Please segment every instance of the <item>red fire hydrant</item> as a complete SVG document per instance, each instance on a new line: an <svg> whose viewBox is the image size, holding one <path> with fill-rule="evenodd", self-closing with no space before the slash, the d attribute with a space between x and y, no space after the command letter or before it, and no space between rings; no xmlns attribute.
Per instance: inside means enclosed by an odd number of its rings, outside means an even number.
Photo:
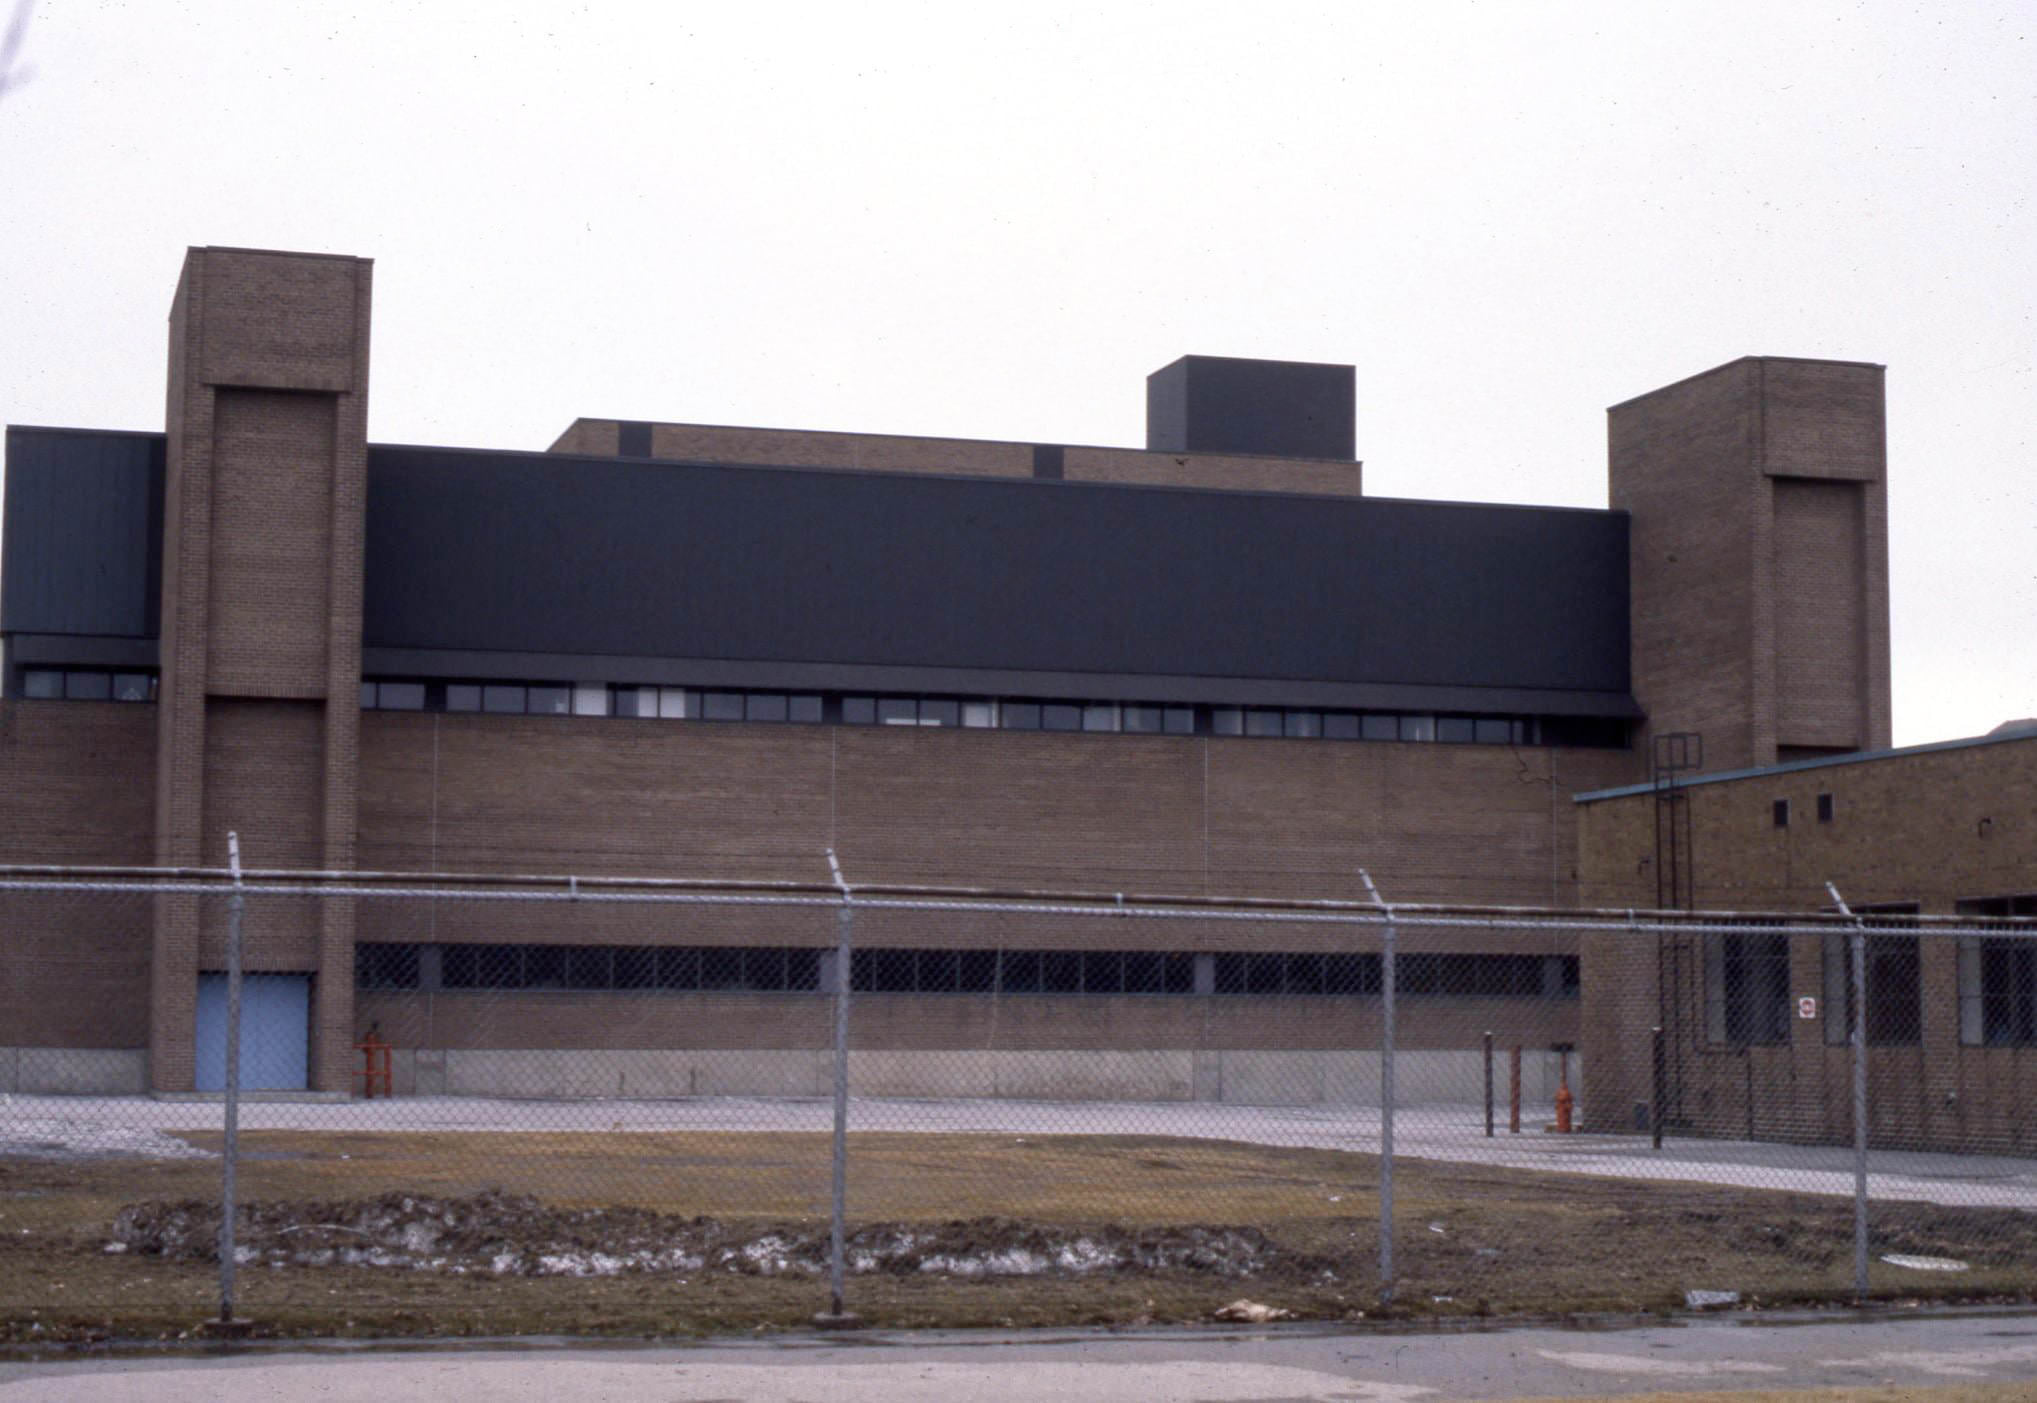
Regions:
<svg viewBox="0 0 2037 1403"><path fill-rule="evenodd" d="M354 1074L363 1084L363 1096L367 1099L374 1099L379 1085L381 1095L387 1098L393 1096L392 1045L379 1039L375 1029L371 1028L368 1034L354 1048L363 1055L363 1067Z"/></svg>

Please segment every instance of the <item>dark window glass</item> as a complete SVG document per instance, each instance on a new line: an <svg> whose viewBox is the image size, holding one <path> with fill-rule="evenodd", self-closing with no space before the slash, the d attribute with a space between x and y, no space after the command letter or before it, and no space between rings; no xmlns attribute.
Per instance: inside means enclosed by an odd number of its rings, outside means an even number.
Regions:
<svg viewBox="0 0 2037 1403"><path fill-rule="evenodd" d="M381 709L418 711L424 709L426 697L425 684L421 682L384 681L378 684L378 704Z"/></svg>
<svg viewBox="0 0 2037 1403"><path fill-rule="evenodd" d="M477 685L452 683L446 685L446 710L450 712L477 712L481 710L481 688Z"/></svg>
<svg viewBox="0 0 2037 1403"><path fill-rule="evenodd" d="M378 688L375 683L365 681L361 684L360 697L360 705L362 709L374 709L377 705Z"/></svg>
<svg viewBox="0 0 2037 1403"><path fill-rule="evenodd" d="M958 954L958 988L965 992L989 992L995 988L997 971L997 952L990 950L965 950Z"/></svg>
<svg viewBox="0 0 2037 1403"><path fill-rule="evenodd" d="M1195 730L1195 709L1191 707L1169 707L1164 709L1163 726L1167 734L1193 734Z"/></svg>
<svg viewBox="0 0 2037 1403"><path fill-rule="evenodd" d="M1515 729L1518 724L1505 718L1479 718L1474 723L1474 739L1479 744L1508 744L1516 741Z"/></svg>
<svg viewBox="0 0 2037 1403"><path fill-rule="evenodd" d="M645 690L636 686L614 686L610 688L611 698L611 715L623 718L634 718L640 716L641 699Z"/></svg>
<svg viewBox="0 0 2037 1403"><path fill-rule="evenodd" d="M786 695L771 693L751 693L746 696L744 706L744 718L753 722L786 722L789 717L789 703Z"/></svg>
<svg viewBox="0 0 2037 1403"><path fill-rule="evenodd" d="M1082 953L1082 988L1087 993L1120 993L1123 988L1123 955L1118 951L1091 951Z"/></svg>
<svg viewBox="0 0 2037 1403"><path fill-rule="evenodd" d="M71 671L64 675L64 695L67 700L111 700L111 675L101 672Z"/></svg>
<svg viewBox="0 0 2037 1403"><path fill-rule="evenodd" d="M1399 719L1399 738L1404 741L1416 741L1427 742L1436 740L1436 723L1433 715L1421 714L1404 714Z"/></svg>
<svg viewBox="0 0 2037 1403"><path fill-rule="evenodd" d="M613 951L613 986L622 990L651 988L657 984L657 949L649 947L621 947Z"/></svg>
<svg viewBox="0 0 2037 1403"><path fill-rule="evenodd" d="M1380 956L1367 954L1341 953L1326 957L1325 992L1331 994L1360 995L1378 994L1382 988L1382 964Z"/></svg>
<svg viewBox="0 0 2037 1403"><path fill-rule="evenodd" d="M487 712L501 714L520 714L526 710L526 690L522 685L500 684L488 684L483 688L482 709Z"/></svg>
<svg viewBox="0 0 2037 1403"><path fill-rule="evenodd" d="M1003 951L1001 955L1000 983L1004 993L1036 993L1041 987L1041 957L1038 951Z"/></svg>
<svg viewBox="0 0 2037 1403"><path fill-rule="evenodd" d="M23 675L23 695L30 699L61 699L63 692L63 673L52 670L26 670Z"/></svg>
<svg viewBox="0 0 2037 1403"><path fill-rule="evenodd" d="M1322 736L1322 716L1319 712L1300 710L1289 710L1284 714L1283 733L1290 738L1316 738Z"/></svg>
<svg viewBox="0 0 2037 1403"><path fill-rule="evenodd" d="M704 990L734 991L744 989L744 951L740 949L718 948L705 948L700 953L700 988Z"/></svg>
<svg viewBox="0 0 2037 1403"><path fill-rule="evenodd" d="M1725 1042L1739 1044L1781 1043L1788 1040L1790 1005L1788 936L1779 932L1725 933L1718 936L1721 973L1717 987L1721 991Z"/></svg>
<svg viewBox="0 0 2037 1403"><path fill-rule="evenodd" d="M527 689L527 710L532 714L555 715L570 715L572 707L572 692L570 687L551 685L534 685Z"/></svg>
<svg viewBox="0 0 2037 1403"><path fill-rule="evenodd" d="M1293 994L1320 994L1325 992L1325 957L1319 954L1307 953L1298 953L1287 956L1286 992Z"/></svg>
<svg viewBox="0 0 2037 1403"><path fill-rule="evenodd" d="M882 725L916 725L918 718L918 702L916 698L905 698L892 697L879 699L877 706L877 719Z"/></svg>
<svg viewBox="0 0 2037 1403"><path fill-rule="evenodd" d="M563 947L565 964L562 982L566 987L574 989L606 989L613 986L612 952L608 947L596 946Z"/></svg>
<svg viewBox="0 0 2037 1403"><path fill-rule="evenodd" d="M1351 740L1359 738L1359 719L1356 714L1345 712L1330 712L1323 715L1323 734L1325 738L1341 740Z"/></svg>
<svg viewBox="0 0 2037 1403"><path fill-rule="evenodd" d="M820 988L820 951L809 948L793 948L785 952L786 962L785 989L796 992L813 992Z"/></svg>
<svg viewBox="0 0 2037 1403"><path fill-rule="evenodd" d="M420 983L420 947L413 943L360 943L355 947L355 982L358 989L415 989Z"/></svg>
<svg viewBox="0 0 2037 1403"><path fill-rule="evenodd" d="M118 701L141 702L155 701L157 694L157 680L154 675L138 673L117 673L114 677L114 699Z"/></svg>
<svg viewBox="0 0 2037 1403"><path fill-rule="evenodd" d="M1472 718L1466 717L1444 716L1436 719L1436 738L1439 742L1450 743L1472 743L1475 738L1475 724Z"/></svg>
<svg viewBox="0 0 2037 1403"><path fill-rule="evenodd" d="M875 990L882 992L915 992L917 987L917 950L878 950L875 965Z"/></svg>
<svg viewBox="0 0 2037 1403"><path fill-rule="evenodd" d="M926 950L920 952L919 986L923 991L938 992L953 992L959 985L959 952L951 950Z"/></svg>
<svg viewBox="0 0 2037 1403"><path fill-rule="evenodd" d="M1278 736L1282 734L1283 716L1280 711L1267 709L1251 709L1246 713L1245 732L1248 736L1263 737Z"/></svg>
<svg viewBox="0 0 2037 1403"><path fill-rule="evenodd" d="M953 727L961 724L960 703L952 699L927 698L920 703L919 719L921 724Z"/></svg>
<svg viewBox="0 0 2037 1403"><path fill-rule="evenodd" d="M1021 730L1037 730L1041 728L1042 708L1036 703L1006 701L1001 708L1001 724L1003 728Z"/></svg>
<svg viewBox="0 0 2037 1403"><path fill-rule="evenodd" d="M1041 729L1049 731L1078 731L1082 724L1082 708L1074 704L1060 703L1044 703L1041 708Z"/></svg>
<svg viewBox="0 0 2037 1403"><path fill-rule="evenodd" d="M1165 992L1187 994L1194 992L1195 966L1195 956L1184 953L1171 953L1165 956Z"/></svg>
<svg viewBox="0 0 2037 1403"><path fill-rule="evenodd" d="M441 981L445 988L470 988L499 987L505 984L502 955L506 952L512 958L516 953L514 947L457 944L443 946L441 958Z"/></svg>
<svg viewBox="0 0 2037 1403"><path fill-rule="evenodd" d="M1214 990L1217 994L1232 995L1245 993L1246 977L1246 957L1243 953L1221 952L1214 956Z"/></svg>
<svg viewBox="0 0 2037 1403"><path fill-rule="evenodd" d="M558 946L532 945L521 948L524 959L524 981L527 988L556 988L565 986L567 948Z"/></svg>
<svg viewBox="0 0 2037 1403"><path fill-rule="evenodd" d="M1082 955L1077 951L1048 951L1041 954L1041 989L1047 993L1080 993L1082 988Z"/></svg>
<svg viewBox="0 0 2037 1403"><path fill-rule="evenodd" d="M1395 740L1399 738L1398 717L1390 714L1366 714L1361 717L1361 737L1366 740Z"/></svg>
<svg viewBox="0 0 2037 1403"><path fill-rule="evenodd" d="M1122 730L1132 733L1156 733L1162 729L1162 707L1148 705L1128 704L1122 707Z"/></svg>
<svg viewBox="0 0 2037 1403"><path fill-rule="evenodd" d="M703 719L714 721L741 721L744 715L744 698L740 692L707 692L702 694L701 713Z"/></svg>
<svg viewBox="0 0 2037 1403"><path fill-rule="evenodd" d="M874 724L876 713L876 703L874 698L866 697L844 697L842 704L842 719L845 724Z"/></svg>
<svg viewBox="0 0 2037 1403"><path fill-rule="evenodd" d="M1790 814L1788 799L1779 799L1772 802L1772 816L1773 826L1779 828L1788 827Z"/></svg>
<svg viewBox="0 0 2037 1403"><path fill-rule="evenodd" d="M788 709L789 720L795 723L820 723L823 718L823 699L817 695L794 695L789 698Z"/></svg>
<svg viewBox="0 0 2037 1403"><path fill-rule="evenodd" d="M664 989L691 990L701 988L701 952L696 947L660 948L657 952L656 979L657 986Z"/></svg>
<svg viewBox="0 0 2037 1403"><path fill-rule="evenodd" d="M1285 959L1283 955L1270 953L1253 953L1246 956L1245 971L1245 993L1256 995L1273 995L1283 992Z"/></svg>
<svg viewBox="0 0 2037 1403"><path fill-rule="evenodd" d="M1831 822L1834 815L1834 799L1831 793L1822 793L1817 796L1817 819L1821 822Z"/></svg>
<svg viewBox="0 0 2037 1403"><path fill-rule="evenodd" d="M786 951L781 948L753 948L742 951L742 987L748 990L771 992L782 991L785 986Z"/></svg>
<svg viewBox="0 0 2037 1403"><path fill-rule="evenodd" d="M1166 992L1166 956L1158 952L1126 952L1123 956L1123 990L1128 993L1153 994Z"/></svg>
<svg viewBox="0 0 2037 1403"><path fill-rule="evenodd" d="M2037 941L1988 938L1979 941L1979 971L1982 1041L1989 1046L2026 1046L2037 1042Z"/></svg>
<svg viewBox="0 0 2037 1403"><path fill-rule="evenodd" d="M1212 709L1211 716L1212 733L1219 735L1235 736L1244 734L1244 713L1240 708L1218 707Z"/></svg>

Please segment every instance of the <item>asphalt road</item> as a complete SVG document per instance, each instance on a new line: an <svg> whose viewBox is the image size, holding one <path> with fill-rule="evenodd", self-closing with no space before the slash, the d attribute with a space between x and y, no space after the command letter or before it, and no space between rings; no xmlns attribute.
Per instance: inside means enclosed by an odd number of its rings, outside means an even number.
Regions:
<svg viewBox="0 0 2037 1403"><path fill-rule="evenodd" d="M1511 1329L1477 1333L1359 1333L1316 1331L1121 1335L973 1334L839 1336L662 1347L283 1351L215 1356L0 1363L0 1403L216 1403L413 1403L451 1398L489 1399L489 1403L724 1403L750 1399L805 1403L970 1403L974 1400L1069 1403L1388 1403L1556 1397L1630 1398L1699 1390L1968 1386L1986 1398L2037 1399L2037 1314L1977 1313L1816 1320L1724 1317L1621 1330Z"/></svg>

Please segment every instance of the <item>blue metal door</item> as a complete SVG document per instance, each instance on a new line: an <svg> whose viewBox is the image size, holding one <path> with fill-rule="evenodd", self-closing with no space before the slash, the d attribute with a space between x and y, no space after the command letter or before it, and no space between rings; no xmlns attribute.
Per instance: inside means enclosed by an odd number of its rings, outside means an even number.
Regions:
<svg viewBox="0 0 2037 1403"><path fill-rule="evenodd" d="M306 974L252 974L243 977L241 1037L241 1088L245 1090L306 1090L308 1083L310 976ZM207 973L199 976L196 1021L196 1090L216 1092L225 1090L227 975Z"/></svg>

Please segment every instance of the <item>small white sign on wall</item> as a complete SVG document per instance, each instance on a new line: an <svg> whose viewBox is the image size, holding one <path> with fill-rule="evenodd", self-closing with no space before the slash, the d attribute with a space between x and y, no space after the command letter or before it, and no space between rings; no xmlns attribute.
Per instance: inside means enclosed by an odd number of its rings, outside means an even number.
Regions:
<svg viewBox="0 0 2037 1403"><path fill-rule="evenodd" d="M1797 1007L1798 1017L1803 1020L1815 1020L1818 1016L1818 999L1810 996L1804 996L1797 999Z"/></svg>

